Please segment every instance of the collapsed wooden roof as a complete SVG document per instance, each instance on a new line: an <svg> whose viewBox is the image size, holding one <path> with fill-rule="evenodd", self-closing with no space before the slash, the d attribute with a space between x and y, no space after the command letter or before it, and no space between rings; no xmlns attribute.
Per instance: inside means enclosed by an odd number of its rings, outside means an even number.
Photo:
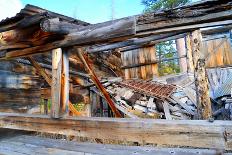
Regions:
<svg viewBox="0 0 232 155"><path fill-rule="evenodd" d="M75 46L88 46L88 52L95 52L121 48L122 50L134 48L138 48L144 45L152 44L169 39L181 37L185 34L193 30L205 27L209 27L223 25L230 25L232 21L231 19L232 15L231 11L232 5L230 0L207 0L178 8L128 17L102 23L89 25L91 24L88 23L48 11L34 6L28 5L23 9L14 17L4 20L0 24L0 58L3 59L11 58L46 52L55 48Z"/></svg>

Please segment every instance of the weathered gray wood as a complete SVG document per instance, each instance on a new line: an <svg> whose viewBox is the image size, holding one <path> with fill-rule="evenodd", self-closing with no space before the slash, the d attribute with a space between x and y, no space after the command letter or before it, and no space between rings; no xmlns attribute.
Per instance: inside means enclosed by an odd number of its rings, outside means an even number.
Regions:
<svg viewBox="0 0 232 155"><path fill-rule="evenodd" d="M170 148L147 147L135 146L128 146L112 145L108 145L88 143L82 143L60 140L45 138L29 136L19 136L8 139L0 140L0 146L2 146L0 150L3 154L2 150L7 151L12 150L9 152L14 152L18 151L18 153L35 153L40 154L38 153L43 153L44 155L49 154L49 149L55 152L52 153L58 153L62 154L67 153L67 154L75 152L76 154L81 153L92 155L92 154L97 155L119 155L117 154L124 155L129 155L133 154L142 155L169 155L173 154L178 155L192 155L196 154L213 155L217 153L223 153L223 150L210 150L204 149ZM48 152L43 152L47 150Z"/></svg>
<svg viewBox="0 0 232 155"><path fill-rule="evenodd" d="M192 56L193 58L192 53L192 49L190 35L189 33L187 36L186 34L185 40L186 44L186 48L187 60L187 69L189 73L194 73L193 59Z"/></svg>
<svg viewBox="0 0 232 155"><path fill-rule="evenodd" d="M203 49L201 32L198 30L197 30L193 32L191 38L192 49L193 53L192 53L194 69L194 74L196 90L197 104L198 115L199 119L208 119L213 116L212 115L211 103L209 93L209 86L207 77L206 73L205 64L205 59L203 53Z"/></svg>
<svg viewBox="0 0 232 155"><path fill-rule="evenodd" d="M229 121L219 121L209 122L205 120L189 120L183 121L164 120L142 119L133 119L101 118L82 118L78 117L72 118L68 117L65 119L50 119L49 116L39 115L11 114L13 113L0 113L0 127L5 128L9 128L22 130L43 132L69 135L73 135L85 137L116 140L123 140L140 142L145 143L153 143L159 146L165 145L172 146L183 146L203 148L215 148L219 149L232 150L232 140L230 135L232 134L232 123Z"/></svg>
<svg viewBox="0 0 232 155"><path fill-rule="evenodd" d="M121 48L132 45L137 45L138 47L142 47L143 45L150 44L148 45L154 44L158 42L161 42L170 39L170 40L173 39L178 38L185 35L185 34L176 33L174 32L175 33L170 32L172 33L157 35L151 36L142 38L130 39L126 41L122 42L116 43L105 45L92 46L87 48L87 51L90 53L98 52L103 51L111 50L119 48Z"/></svg>
<svg viewBox="0 0 232 155"><path fill-rule="evenodd" d="M83 25L79 25L72 23L64 21L60 21L60 19L58 18L53 18L51 19L45 19L41 21L40 25L42 30L46 32L52 32L60 34L68 34L79 30L79 29L84 27Z"/></svg>
<svg viewBox="0 0 232 155"><path fill-rule="evenodd" d="M173 40L180 38L185 37L186 34L185 33L181 34L180 34L168 37L161 39L153 40L149 41L145 41L142 43L135 45L137 44L121 48L121 50L120 48L121 52L129 51L132 50L144 47L145 46L152 46L158 43L166 41ZM164 34L160 34L158 36L162 35Z"/></svg>
<svg viewBox="0 0 232 155"><path fill-rule="evenodd" d="M177 103L178 104L186 110L189 114L194 115L195 115L195 112L193 111L192 110L186 103L184 103L181 101L176 97L172 95L171 98L167 99L170 101L174 103Z"/></svg>
<svg viewBox="0 0 232 155"><path fill-rule="evenodd" d="M60 48L52 51L52 81L51 92L52 100L51 113L51 117L54 118L60 118L60 114L61 96L61 82L62 74L61 76L62 70L62 50Z"/></svg>
<svg viewBox="0 0 232 155"><path fill-rule="evenodd" d="M165 99L163 102L163 106L165 117L167 120L172 120L172 118L170 114L170 110L168 104L169 104Z"/></svg>

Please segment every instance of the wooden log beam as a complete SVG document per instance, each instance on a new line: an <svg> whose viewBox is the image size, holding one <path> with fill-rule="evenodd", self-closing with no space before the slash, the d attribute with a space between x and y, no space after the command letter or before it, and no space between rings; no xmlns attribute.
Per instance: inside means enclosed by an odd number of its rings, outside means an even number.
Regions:
<svg viewBox="0 0 232 155"><path fill-rule="evenodd" d="M199 119L208 119L212 117L212 113L211 104L209 93L209 85L207 76L206 72L205 63L205 59L202 51L203 49L202 38L200 30L197 30L193 32L191 36L192 54L194 69L195 84L196 88L197 106L198 115Z"/></svg>
<svg viewBox="0 0 232 155"><path fill-rule="evenodd" d="M115 40L116 41L125 40L128 38L127 37L135 35L135 18L133 17L128 17L119 20L111 21L103 23L91 25L85 27L74 33L73 33L66 35L64 39L60 41L56 41L42 46L35 46L31 48L27 48L19 51L18 50L14 50L6 53L5 58L13 58L32 54L45 52L54 49L61 47L66 47L70 46L77 45L81 46L91 44L95 44L99 42L106 42Z"/></svg>
<svg viewBox="0 0 232 155"><path fill-rule="evenodd" d="M142 63L129 65L125 66L122 66L121 69L127 69L131 68L144 66L149 65L155 64L166 61L176 60L177 59L186 58L186 55L182 55L184 56L178 57L169 58L158 60L157 60L149 62Z"/></svg>
<svg viewBox="0 0 232 155"><path fill-rule="evenodd" d="M119 50L122 52L124 52L136 49L142 48L146 46L152 46L161 42L172 40L173 40L184 37L187 35L184 33L183 34L173 35L175 36L170 36L165 38L161 38L156 40L147 41L141 42L142 43L135 45L137 44L125 47L123 47Z"/></svg>
<svg viewBox="0 0 232 155"><path fill-rule="evenodd" d="M41 21L40 25L41 29L45 32L53 32L59 34L67 34L80 30L80 28L83 28L84 26L64 21L60 21L60 19L58 18L53 18L51 19L45 19Z"/></svg>
<svg viewBox="0 0 232 155"><path fill-rule="evenodd" d="M232 123L229 121L217 121L211 122L204 120L165 120L143 119L131 119L123 118L125 119L111 118L95 118L67 117L66 119L62 118L58 120L49 118L49 116L33 115L9 113L0 113L0 127L4 128L31 131L51 133L68 135L72 135L84 137L106 139L113 140L132 141L142 143L151 143L160 146L170 146L205 148L210 148L220 150L232 150Z"/></svg>
<svg viewBox="0 0 232 155"><path fill-rule="evenodd" d="M49 39L50 43L52 41L61 39L64 37L56 35L55 33L47 32L42 31L38 25L22 29L18 28L11 30L3 32L0 32L0 45L4 47L1 47L2 50L6 49L21 48L25 47L26 45L31 47L32 46L36 46L44 44L48 42Z"/></svg>
<svg viewBox="0 0 232 155"><path fill-rule="evenodd" d="M152 45L152 43L155 44L156 42L163 41L167 39L175 39L180 37L184 35L185 34L178 33L172 32L174 33L163 34L155 35L147 37L142 38L138 38L132 39L122 42L109 44L110 45L101 45L88 47L87 50L90 53L105 51L110 50L121 48L133 45L137 45L141 47L143 45L148 45L146 44Z"/></svg>
<svg viewBox="0 0 232 155"><path fill-rule="evenodd" d="M206 36L209 35L222 34L228 32L228 34L231 29L232 29L232 25L225 25L227 26L223 26L206 29L202 30L201 30L203 38L205 34Z"/></svg>

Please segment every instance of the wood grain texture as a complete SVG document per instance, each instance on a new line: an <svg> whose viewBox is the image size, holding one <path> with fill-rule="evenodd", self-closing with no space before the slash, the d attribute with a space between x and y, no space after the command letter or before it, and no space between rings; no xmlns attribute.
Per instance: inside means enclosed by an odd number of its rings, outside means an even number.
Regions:
<svg viewBox="0 0 232 155"><path fill-rule="evenodd" d="M16 154L18 155L22 153L23 155L31 153L31 155L36 154L40 154L47 155L51 152L57 155L61 154L74 155L72 154L79 155L116 155L120 154L121 155L129 155L133 154L140 155L173 155L171 154L180 155L192 155L196 154L213 155L223 153L223 151L217 150L198 149L180 148L163 148L155 147L133 146L110 145L102 144L86 143L74 142L45 138L38 137L32 136L26 136L22 135L22 136L11 137L10 139L4 139L0 140L0 152L8 155L12 155Z"/></svg>
<svg viewBox="0 0 232 155"><path fill-rule="evenodd" d="M198 30L194 31L193 31L191 40L192 48L193 53L192 53L194 69L194 74L196 90L197 101L197 105L198 115L199 119L208 119L213 116L212 115L211 103L209 93L209 85L207 75L206 76L205 61L204 56L202 50L203 52L203 46L201 32Z"/></svg>
<svg viewBox="0 0 232 155"><path fill-rule="evenodd" d="M52 51L52 79L51 92L52 100L51 113L51 117L54 118L59 118L61 117L60 113L61 99L61 85L62 63L62 50L59 48Z"/></svg>
<svg viewBox="0 0 232 155"><path fill-rule="evenodd" d="M0 116L0 127L5 128L9 128L30 131L34 131L78 136L94 138L117 140L133 141L143 143L151 143L156 144L159 146L182 146L202 148L210 148L226 150L232 150L232 123L229 121L218 121L210 122L203 120L180 121L164 120L142 119L129 119L107 118L79 118L54 119L50 119L49 116L19 114L1 113Z"/></svg>

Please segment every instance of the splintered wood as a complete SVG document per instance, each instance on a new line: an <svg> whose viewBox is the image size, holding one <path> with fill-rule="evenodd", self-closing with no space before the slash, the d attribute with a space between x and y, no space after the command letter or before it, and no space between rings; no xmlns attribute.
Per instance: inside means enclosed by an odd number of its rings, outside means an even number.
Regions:
<svg viewBox="0 0 232 155"><path fill-rule="evenodd" d="M125 110L123 111L119 109L122 112L128 117L135 118L135 116L143 118L162 118L170 120L193 119L196 115L196 100L195 89L193 81L193 76L189 75L181 75L174 78L175 80L169 78L165 79L171 84L160 83L156 81L144 81L140 80L134 81L135 80L118 81L111 83L106 86L107 90L116 101L117 107L123 108ZM151 86L155 86L155 93L151 93ZM160 94L163 92L163 95Z"/></svg>

